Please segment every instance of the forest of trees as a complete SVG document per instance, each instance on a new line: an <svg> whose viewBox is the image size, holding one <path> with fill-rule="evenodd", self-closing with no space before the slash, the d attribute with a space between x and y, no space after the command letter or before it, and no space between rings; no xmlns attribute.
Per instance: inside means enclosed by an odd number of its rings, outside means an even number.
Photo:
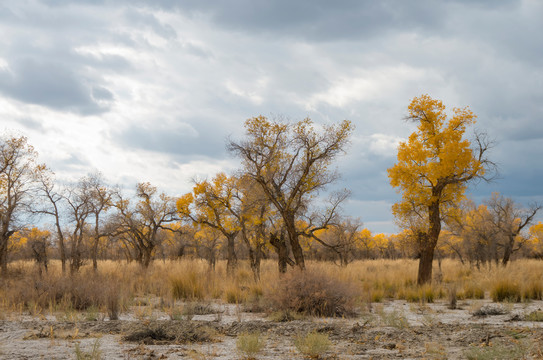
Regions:
<svg viewBox="0 0 543 360"><path fill-rule="evenodd" d="M63 272L77 273L83 264L90 263L96 270L102 258L139 262L144 269L154 260L193 257L205 259L213 270L217 259L226 259L228 272L233 271L240 260L248 260L255 278L259 278L261 260L269 258L276 259L279 272L286 272L289 266L303 270L307 259L332 261L343 266L356 259L395 258L419 258L418 284L431 281L433 260L451 256L474 266L506 266L514 256L543 258L543 223L533 221L541 206L537 204L526 207L501 194L495 193L479 205L464 196L468 185L474 181L484 181L493 177L496 168L487 155L492 145L483 134L475 134L471 140L465 137L466 129L475 122L475 116L468 108L454 109L454 115L448 120L442 102L425 95L413 99L408 109L408 118L418 125L417 130L398 147L397 163L389 169L390 182L402 195L401 201L394 205L392 211L402 231L398 234L372 234L359 219L343 215L341 204L349 198L349 189L335 190L331 187L338 177L334 163L347 149L354 126L349 120L327 126L315 126L310 119L292 123L260 116L245 121L245 137L227 142L228 151L241 160L242 167L232 174L218 173L213 178L195 182L191 192L178 197L167 195L146 181L136 184L132 197L111 185L98 173L90 173L75 183L59 183L46 164L40 164L37 153L24 137L3 136L0 140L0 270L6 274L10 260L33 259L41 271L47 271L50 259L60 259Z"/></svg>

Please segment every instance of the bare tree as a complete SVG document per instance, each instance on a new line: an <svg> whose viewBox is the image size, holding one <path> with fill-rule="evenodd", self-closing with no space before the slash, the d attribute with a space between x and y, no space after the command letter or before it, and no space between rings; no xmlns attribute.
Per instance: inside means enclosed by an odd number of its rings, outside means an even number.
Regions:
<svg viewBox="0 0 543 360"><path fill-rule="evenodd" d="M25 213L29 213L32 203L32 199L36 192L38 181L38 175L45 170L45 166L37 163L37 154L33 147L27 143L27 137L2 137L0 140L0 269L4 275L7 271L8 257L8 243L10 238L14 232L23 227Z"/></svg>
<svg viewBox="0 0 543 360"><path fill-rule="evenodd" d="M93 173L84 178L86 190L89 194L89 210L93 218L92 240L91 249L91 256L93 264L93 269L97 271L97 264L98 250L100 239L109 235L114 231L114 229L105 225L106 221L105 217L113 204L114 191L107 186L101 174L97 173Z"/></svg>
<svg viewBox="0 0 543 360"><path fill-rule="evenodd" d="M542 206L541 204L533 204L528 208L523 208L519 206L510 198L504 197L494 192L491 198L487 203L489 210L492 215L492 220L494 225L498 230L503 239L499 245L503 250L502 265L506 266L510 259L512 254L520 249L528 238L523 238L519 236L524 228L525 228L533 222L535 216Z"/></svg>
<svg viewBox="0 0 543 360"><path fill-rule="evenodd" d="M159 231L163 230L168 231L174 231L174 229L166 226L166 224L178 221L177 212L174 199L163 193L157 194L157 188L148 183L139 183L136 187L136 195L139 200L133 207L129 200L123 198L119 192L116 207L118 211L117 219L119 230L137 251L137 256L136 260L145 268L149 266L154 252L160 240Z"/></svg>

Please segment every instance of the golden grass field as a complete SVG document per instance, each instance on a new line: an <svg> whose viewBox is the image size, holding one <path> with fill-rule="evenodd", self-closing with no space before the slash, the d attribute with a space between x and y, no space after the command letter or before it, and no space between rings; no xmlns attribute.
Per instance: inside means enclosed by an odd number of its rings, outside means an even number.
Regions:
<svg viewBox="0 0 543 360"><path fill-rule="evenodd" d="M360 303L381 301L389 299L402 299L411 302L430 302L440 299L446 299L454 292L459 300L488 298L513 301L541 300L543 296L543 261L533 260L516 260L504 268L500 266L484 267L479 270L450 259L443 260L440 268L435 264L433 284L422 287L416 286L417 260L375 260L355 261L344 268L328 262L307 262L307 273L323 274L337 282L349 287L354 298ZM205 300L220 299L230 303L243 303L259 301L275 291L280 279L275 262L269 260L263 262L261 280L256 283L248 265L241 261L234 276L226 276L226 262L218 262L215 271L210 271L205 261L197 260L166 261L154 261L147 270L135 263L100 261L97 273L85 266L75 278L82 297L87 290L90 296L95 293L118 295L122 305L130 303L134 298L157 297L167 301L173 299L186 299ZM44 309L75 305L62 297L62 286L71 281L69 276L62 276L59 262L52 262L49 272L40 277L32 262L17 262L10 265L11 275L4 279L0 292L1 306L6 310L21 310L29 306L39 306ZM54 298L45 296L47 292L57 291ZM296 269L290 269L294 274Z"/></svg>
<svg viewBox="0 0 543 360"><path fill-rule="evenodd" d="M345 267L326 262L308 262L304 274L290 268L286 275L279 276L276 262L263 261L260 281L256 282L247 263L241 262L233 276L226 276L226 262L220 261L212 272L205 261L197 260L155 261L145 270L135 263L101 261L96 273L87 265L75 276L62 275L59 262L52 262L48 273L41 276L32 262L13 262L8 275L0 280L0 359L50 358L55 359L182 359L280 359L284 358L373 359L405 358L418 359L542 359L543 323L543 260L516 260L507 266L476 269L454 260L443 260L440 267L435 263L433 285L416 286L417 260L378 260L356 261Z"/></svg>

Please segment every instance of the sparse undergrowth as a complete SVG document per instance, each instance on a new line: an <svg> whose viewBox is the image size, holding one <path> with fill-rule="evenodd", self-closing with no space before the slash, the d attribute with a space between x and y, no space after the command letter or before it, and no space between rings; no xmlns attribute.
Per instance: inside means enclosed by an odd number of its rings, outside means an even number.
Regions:
<svg viewBox="0 0 543 360"><path fill-rule="evenodd" d="M297 349L303 354L313 359L318 359L328 351L331 347L332 343L331 343L327 334L314 332L311 332L305 335L301 335L297 336L294 342Z"/></svg>
<svg viewBox="0 0 543 360"><path fill-rule="evenodd" d="M255 356L264 348L265 344L265 340L259 332L247 333L245 332L238 335L236 342L236 346L239 352L245 355L245 359L255 359Z"/></svg>
<svg viewBox="0 0 543 360"><path fill-rule="evenodd" d="M356 294L350 285L328 276L324 273L307 270L303 272L293 271L285 274L274 291L269 294L274 309L280 311L289 311L316 316L323 316L340 317L351 316L355 314L354 307Z"/></svg>

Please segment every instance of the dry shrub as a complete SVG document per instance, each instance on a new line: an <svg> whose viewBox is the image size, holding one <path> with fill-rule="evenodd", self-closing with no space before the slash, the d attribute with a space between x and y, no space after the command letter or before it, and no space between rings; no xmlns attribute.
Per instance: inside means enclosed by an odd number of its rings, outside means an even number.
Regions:
<svg viewBox="0 0 543 360"><path fill-rule="evenodd" d="M275 310L284 311L288 310L309 315L322 316L338 316L338 317L354 315L354 302L355 294L351 287L346 283L328 276L322 272L293 270L283 276L274 292L269 295Z"/></svg>
<svg viewBox="0 0 543 360"><path fill-rule="evenodd" d="M194 270L192 271L188 271L184 274L175 276L170 279L171 287L171 294L174 299L203 299L205 296L205 290L203 284L205 278L204 274L200 274Z"/></svg>
<svg viewBox="0 0 543 360"><path fill-rule="evenodd" d="M543 300L543 286L541 282L535 281L530 282L532 283L527 284L523 290L523 298L526 300Z"/></svg>
<svg viewBox="0 0 543 360"><path fill-rule="evenodd" d="M158 321L147 324L135 324L123 338L124 341L142 343L148 345L171 344L200 343L213 341L214 337L216 333L215 329L205 324L189 321Z"/></svg>
<svg viewBox="0 0 543 360"><path fill-rule="evenodd" d="M493 301L498 302L506 301L511 302L521 302L521 290L519 285L511 281L506 279L502 279L495 282L492 288L491 293L491 297Z"/></svg>
<svg viewBox="0 0 543 360"><path fill-rule="evenodd" d="M21 304L27 307L34 306L38 306L42 308L70 308L76 310L85 310L91 308L107 307L110 317L114 314L110 310L113 310L118 315L120 308L120 303L123 292L119 283L116 279L107 277L97 274L79 274L72 276L58 276L52 275L36 279L28 278L15 282L10 290L9 297L12 305Z"/></svg>
<svg viewBox="0 0 543 360"><path fill-rule="evenodd" d="M481 288L480 285L470 282L463 287L463 291L461 291L457 296L461 299L484 299L485 297L485 293L484 289Z"/></svg>

